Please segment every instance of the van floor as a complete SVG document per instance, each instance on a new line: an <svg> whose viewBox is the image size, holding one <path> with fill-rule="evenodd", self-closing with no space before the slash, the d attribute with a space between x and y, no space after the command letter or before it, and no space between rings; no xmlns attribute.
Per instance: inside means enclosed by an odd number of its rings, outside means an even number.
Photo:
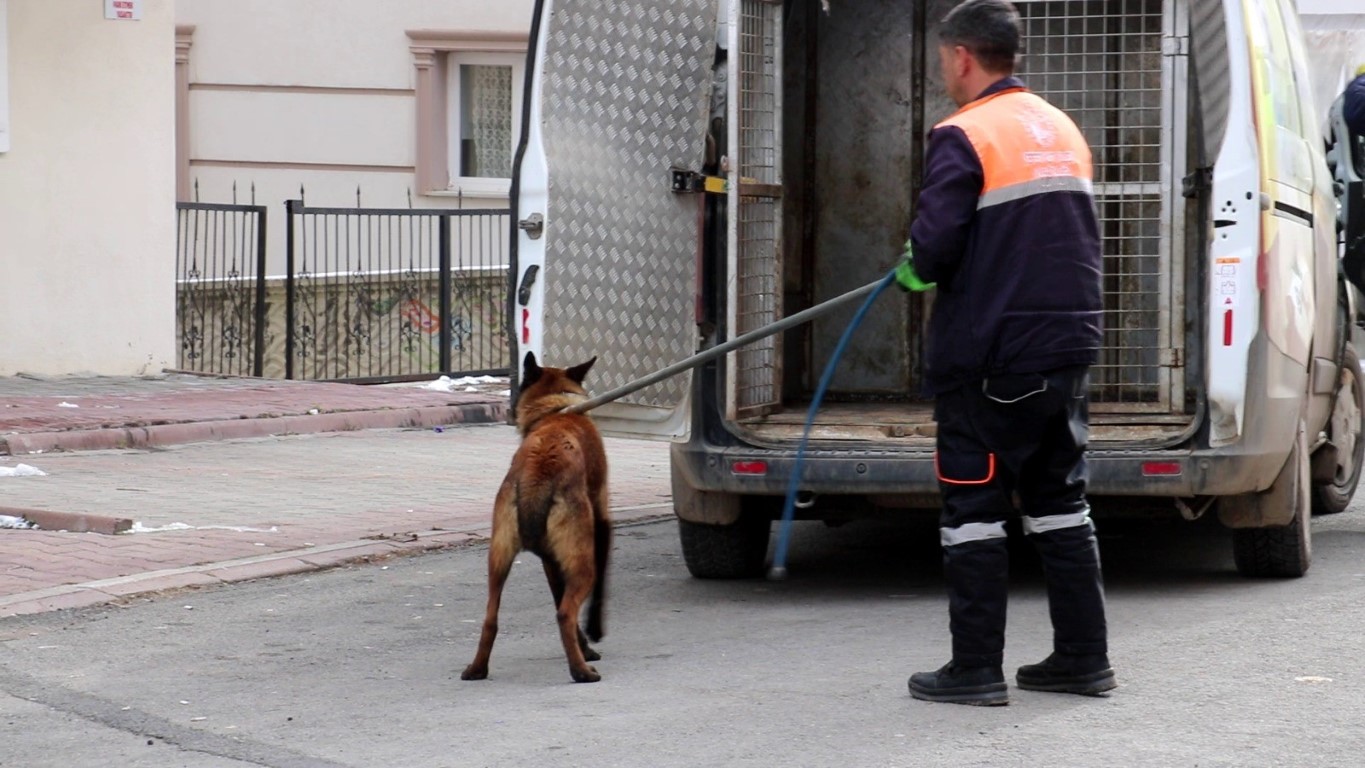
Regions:
<svg viewBox="0 0 1365 768"><path fill-rule="evenodd" d="M811 439L823 441L893 441L908 444L929 443L937 432L932 416L933 406L928 402L877 403L821 403L811 433ZM1174 437L1182 432L1191 419L1188 415L1163 413L1108 412L1102 405L1091 405L1091 442L1136 442ZM780 412L740 419L740 423L760 438L774 441L799 440L804 426L810 401L787 403Z"/></svg>

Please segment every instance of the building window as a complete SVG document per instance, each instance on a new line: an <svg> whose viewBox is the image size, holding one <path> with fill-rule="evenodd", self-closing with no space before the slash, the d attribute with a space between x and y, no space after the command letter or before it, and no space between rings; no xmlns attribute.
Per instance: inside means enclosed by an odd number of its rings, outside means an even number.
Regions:
<svg viewBox="0 0 1365 768"><path fill-rule="evenodd" d="M460 195L468 197L506 198L509 193L515 147L520 131L525 61L528 36L525 32L454 32L430 30L407 31L414 59L417 133L416 180L418 191L428 195Z"/></svg>
<svg viewBox="0 0 1365 768"><path fill-rule="evenodd" d="M8 13L7 0L0 0L0 153L10 151L10 142L8 84Z"/></svg>
<svg viewBox="0 0 1365 768"><path fill-rule="evenodd" d="M450 175L452 187L467 186L474 179L497 179L511 181L512 160L520 125L524 58L515 55L458 53L449 56L448 80L451 90L448 130L450 137Z"/></svg>

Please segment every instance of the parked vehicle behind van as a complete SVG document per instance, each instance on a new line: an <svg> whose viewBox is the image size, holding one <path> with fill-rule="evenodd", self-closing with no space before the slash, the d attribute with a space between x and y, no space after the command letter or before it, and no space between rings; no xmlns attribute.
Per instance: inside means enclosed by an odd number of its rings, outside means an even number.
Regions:
<svg viewBox="0 0 1365 768"><path fill-rule="evenodd" d="M1091 388L1091 493L1097 517L1132 508L1165 508L1191 519L1210 513L1232 528L1236 566L1246 575L1300 576L1311 564L1310 513L1344 510L1357 486L1365 444L1360 438L1365 396L1353 334L1356 309L1339 271L1334 190L1308 82L1302 33L1291 0L1016 0L1026 29L1022 80L1076 120L1091 144L1104 249L1105 339ZM911 222L926 132L954 109L937 82L935 27L952 1L831 0L700 0L616 2L539 0L513 197L519 228L514 256L513 335L519 350L552 362L601 355L592 382L598 391L616 387L696 352L875 280L895 264ZM698 577L743 577L762 572L773 517L779 514L812 390L853 310L849 307L597 410L597 422L608 433L670 437L674 500L687 567ZM932 403L920 395L922 334L934 297L890 293L872 311L849 347L815 423L801 481L800 518L830 521L938 507Z"/></svg>

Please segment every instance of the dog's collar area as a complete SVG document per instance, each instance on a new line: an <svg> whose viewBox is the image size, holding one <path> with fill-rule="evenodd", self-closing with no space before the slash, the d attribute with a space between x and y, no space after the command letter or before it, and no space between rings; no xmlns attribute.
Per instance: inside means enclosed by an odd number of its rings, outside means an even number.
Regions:
<svg viewBox="0 0 1365 768"><path fill-rule="evenodd" d="M586 394L570 393L561 393L555 397L562 403L547 413L560 413L567 409L589 401L590 397Z"/></svg>
<svg viewBox="0 0 1365 768"><path fill-rule="evenodd" d="M587 402L591 399L589 395L565 392L558 394L553 398L561 403L557 406L545 409L528 422L523 429L527 431L546 417L564 412L571 407Z"/></svg>

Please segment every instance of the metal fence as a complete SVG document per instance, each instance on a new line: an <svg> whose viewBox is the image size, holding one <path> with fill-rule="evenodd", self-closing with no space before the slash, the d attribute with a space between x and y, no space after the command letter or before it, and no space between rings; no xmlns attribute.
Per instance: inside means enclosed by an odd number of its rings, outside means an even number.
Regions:
<svg viewBox="0 0 1365 768"><path fill-rule="evenodd" d="M509 217L507 210L309 208L300 200L286 201L285 378L370 382L427 378L434 374L507 374L511 364L506 335Z"/></svg>
<svg viewBox="0 0 1365 768"><path fill-rule="evenodd" d="M284 274L267 275L266 208L253 205L178 203L177 292L178 368L192 372L369 383L432 378L437 375L506 375L512 362L506 336L509 216L506 210L433 210L306 207L301 200L286 201Z"/></svg>
<svg viewBox="0 0 1365 768"><path fill-rule="evenodd" d="M266 210L263 206L192 203L177 203L178 236L177 251L177 338L179 342L177 365L180 369L224 374L262 376L264 369L266 316L265 279Z"/></svg>

